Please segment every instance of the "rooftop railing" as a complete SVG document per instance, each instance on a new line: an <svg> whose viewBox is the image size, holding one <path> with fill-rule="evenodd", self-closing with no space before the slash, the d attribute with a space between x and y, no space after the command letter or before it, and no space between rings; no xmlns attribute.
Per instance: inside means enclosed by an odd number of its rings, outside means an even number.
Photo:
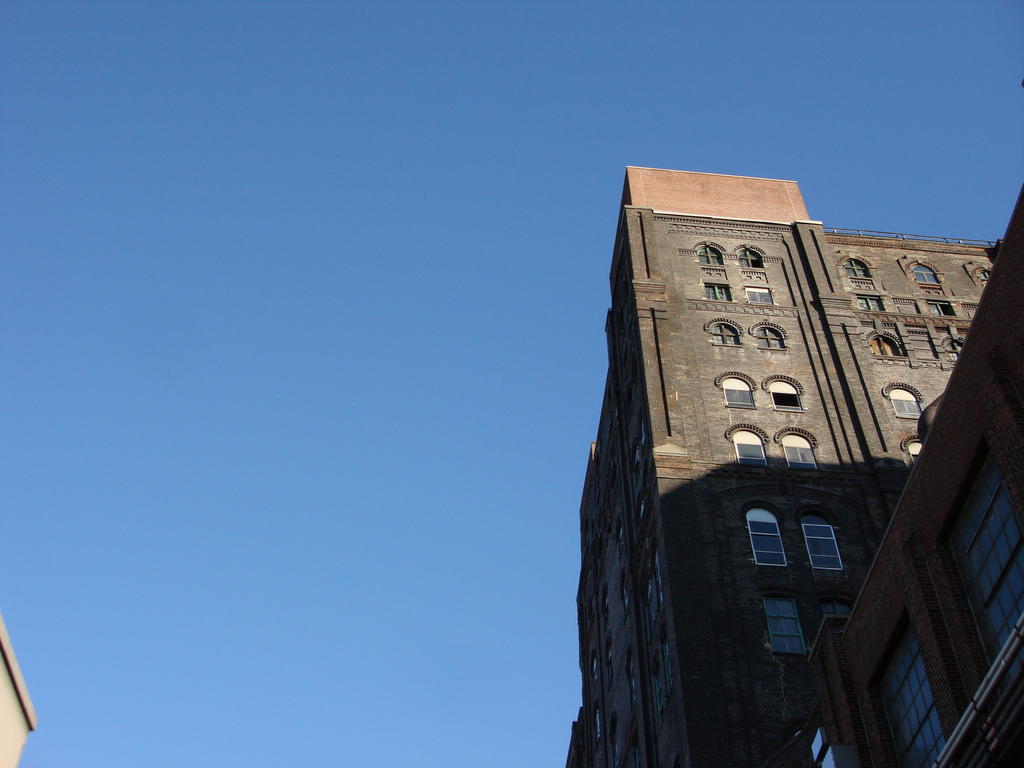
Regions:
<svg viewBox="0 0 1024 768"><path fill-rule="evenodd" d="M832 234L840 234L873 237L880 237L892 239L925 241L949 244L991 247L996 245L996 241L922 235L915 235L900 233L836 227L825 227L824 232Z"/></svg>

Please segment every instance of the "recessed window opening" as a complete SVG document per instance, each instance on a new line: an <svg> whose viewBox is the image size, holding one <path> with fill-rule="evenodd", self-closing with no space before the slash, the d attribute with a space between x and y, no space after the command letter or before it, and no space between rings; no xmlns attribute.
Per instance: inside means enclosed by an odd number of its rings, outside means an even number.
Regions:
<svg viewBox="0 0 1024 768"><path fill-rule="evenodd" d="M719 266L723 265L723 260L722 253L717 249L703 244L696 249L699 263L707 265L715 265Z"/></svg>
<svg viewBox="0 0 1024 768"><path fill-rule="evenodd" d="M766 466L766 460L762 440L756 433L741 430L734 433L732 437L737 457L738 463L752 465Z"/></svg>
<svg viewBox="0 0 1024 768"><path fill-rule="evenodd" d="M939 280L937 275L934 270L924 265L919 264L912 267L911 271L916 282L920 284L939 284Z"/></svg>
<svg viewBox="0 0 1024 768"><path fill-rule="evenodd" d="M801 521L807 549L813 568L839 570L843 568L833 528L828 522L820 517L812 515L806 515Z"/></svg>
<svg viewBox="0 0 1024 768"><path fill-rule="evenodd" d="M928 301L929 313L936 316L955 316L955 312L952 305L948 302L936 301Z"/></svg>
<svg viewBox="0 0 1024 768"><path fill-rule="evenodd" d="M918 418L921 413L920 405L915 395L910 392L903 389L894 388L889 391L889 398L894 408L895 414L901 418Z"/></svg>
<svg viewBox="0 0 1024 768"><path fill-rule="evenodd" d="M774 407L778 410L799 411L803 410L799 394L796 388L792 385L786 382L780 381L776 381L769 384L769 392L772 398Z"/></svg>
<svg viewBox="0 0 1024 768"><path fill-rule="evenodd" d="M886 711L896 746L900 765L904 768L925 768L931 765L944 745L944 741L933 697L918 644L913 632L908 630L893 656L883 678L883 689Z"/></svg>
<svg viewBox="0 0 1024 768"><path fill-rule="evenodd" d="M860 295L856 296L858 309L869 311L884 311L884 305L882 300L879 296Z"/></svg>
<svg viewBox="0 0 1024 768"><path fill-rule="evenodd" d="M758 268L764 268L763 258L754 251L748 248L741 248L738 254L738 259L740 264L745 267Z"/></svg>
<svg viewBox="0 0 1024 768"><path fill-rule="evenodd" d="M1012 632L1014 625L1024 611L1024 532L1017 517L1009 490L994 462L990 458L982 468L962 510L951 543L979 628L990 656L994 658Z"/></svg>
<svg viewBox="0 0 1024 768"><path fill-rule="evenodd" d="M850 613L852 608L848 601L839 599L827 599L821 601L820 608L823 614L830 615L846 615Z"/></svg>
<svg viewBox="0 0 1024 768"><path fill-rule="evenodd" d="M803 469L816 469L816 463L812 447L808 440L798 435L789 434L783 437L782 442L788 466L792 468Z"/></svg>
<svg viewBox="0 0 1024 768"><path fill-rule="evenodd" d="M880 356L902 356L901 351L896 343L892 340L886 337L879 336L871 339L870 344L873 353Z"/></svg>
<svg viewBox="0 0 1024 768"><path fill-rule="evenodd" d="M732 301L731 290L728 285L720 284L705 284L704 289L706 299L720 301Z"/></svg>
<svg viewBox="0 0 1024 768"><path fill-rule="evenodd" d="M795 601L791 599L765 597L763 601L771 642L772 651L776 653L784 653L801 654L805 653L804 639L800 625Z"/></svg>
<svg viewBox="0 0 1024 768"><path fill-rule="evenodd" d="M870 277L870 271L865 263L856 259L847 259L843 265L849 277L855 277L866 278Z"/></svg>
<svg viewBox="0 0 1024 768"><path fill-rule="evenodd" d="M761 327L756 330L755 335L757 342L757 347L763 349L785 349L785 344L783 336L779 331L769 327Z"/></svg>
<svg viewBox="0 0 1024 768"><path fill-rule="evenodd" d="M778 524L774 515L766 509L752 508L746 514L747 526L756 565L786 566L786 560Z"/></svg>
<svg viewBox="0 0 1024 768"><path fill-rule="evenodd" d="M718 323L710 327L710 331L713 343L723 345L729 345L736 346L740 345L740 335L736 328L724 323Z"/></svg>
<svg viewBox="0 0 1024 768"><path fill-rule="evenodd" d="M770 305L774 303L770 289L756 288L749 288L745 288L746 298L749 303L754 303Z"/></svg>
<svg viewBox="0 0 1024 768"><path fill-rule="evenodd" d="M722 388L724 393L727 406L736 407L751 408L755 408L752 389L745 381L735 378L726 378L722 383Z"/></svg>

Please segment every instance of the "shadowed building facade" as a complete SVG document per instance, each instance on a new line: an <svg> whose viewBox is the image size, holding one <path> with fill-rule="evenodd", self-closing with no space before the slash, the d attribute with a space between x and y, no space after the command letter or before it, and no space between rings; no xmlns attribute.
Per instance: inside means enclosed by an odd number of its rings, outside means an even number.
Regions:
<svg viewBox="0 0 1024 768"><path fill-rule="evenodd" d="M820 712L811 716L804 734L772 768L808 767L829 758L840 768L872 768L877 766L981 768L1024 765L1024 312L1020 296L1024 280L1024 191L997 254L997 263L960 362L939 402L928 407L922 417L925 443L854 609L848 617L830 617L820 629L810 661L818 677Z"/></svg>
<svg viewBox="0 0 1024 768"><path fill-rule="evenodd" d="M815 686L806 653L824 614L849 612L920 446L916 417L944 389L989 275L994 244L830 229L809 217L796 182L628 167L610 272L612 303L606 322L609 368L597 437L591 448L580 512L582 553L578 605L583 702L573 729L567 764L569 768L759 766L788 743L814 707Z"/></svg>

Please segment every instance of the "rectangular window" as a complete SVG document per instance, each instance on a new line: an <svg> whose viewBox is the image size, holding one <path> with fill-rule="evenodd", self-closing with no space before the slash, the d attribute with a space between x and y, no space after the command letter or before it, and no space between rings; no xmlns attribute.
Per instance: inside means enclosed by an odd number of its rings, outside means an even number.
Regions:
<svg viewBox="0 0 1024 768"><path fill-rule="evenodd" d="M891 401L893 405L896 415L901 418L912 418L916 419L920 416L921 412L920 406L916 400L910 400L893 398Z"/></svg>
<svg viewBox="0 0 1024 768"><path fill-rule="evenodd" d="M730 287L728 285L714 284L705 284L704 289L706 298L711 300L728 301L732 300Z"/></svg>
<svg viewBox="0 0 1024 768"><path fill-rule="evenodd" d="M802 469L816 469L816 463L814 458L813 449L806 447L790 445L785 445L784 450L788 467Z"/></svg>
<svg viewBox="0 0 1024 768"><path fill-rule="evenodd" d="M797 612L796 602L791 599L766 597L763 600L773 653L804 654L806 650Z"/></svg>
<svg viewBox="0 0 1024 768"><path fill-rule="evenodd" d="M743 390L737 389L724 389L726 404L730 406L752 408L754 407L753 393L748 389Z"/></svg>
<svg viewBox="0 0 1024 768"><path fill-rule="evenodd" d="M773 298L770 290L758 288L745 288L746 298L749 303L773 304Z"/></svg>
<svg viewBox="0 0 1024 768"><path fill-rule="evenodd" d="M735 445L738 463L743 464L766 466L766 461L763 448L760 444L744 444L738 443Z"/></svg>
<svg viewBox="0 0 1024 768"><path fill-rule="evenodd" d="M859 295L856 297L858 309L872 311L884 311L884 306L881 298L876 296Z"/></svg>
<svg viewBox="0 0 1024 768"><path fill-rule="evenodd" d="M979 625L979 629L991 657L996 655L1024 610L1024 556L1022 552L1022 530L1013 508L1007 488L995 464L989 459L982 468L962 510L951 540L953 551Z"/></svg>
<svg viewBox="0 0 1024 768"><path fill-rule="evenodd" d="M944 744L944 740L917 641L913 632L908 630L897 649L883 677L883 690L888 718L902 768L924 768L931 765Z"/></svg>
<svg viewBox="0 0 1024 768"><path fill-rule="evenodd" d="M938 316L955 316L955 313L952 304L948 302L938 301L927 301L930 314Z"/></svg>
<svg viewBox="0 0 1024 768"><path fill-rule="evenodd" d="M795 393L776 391L772 391L771 395L774 407L780 410L794 410L798 411L802 410L799 395Z"/></svg>

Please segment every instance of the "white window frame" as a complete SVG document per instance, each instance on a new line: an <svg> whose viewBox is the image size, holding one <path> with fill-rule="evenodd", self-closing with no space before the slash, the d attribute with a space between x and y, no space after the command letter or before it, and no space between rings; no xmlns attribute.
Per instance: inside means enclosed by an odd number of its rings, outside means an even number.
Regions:
<svg viewBox="0 0 1024 768"><path fill-rule="evenodd" d="M774 305L774 298L770 289L758 287L745 287L745 294L747 303L766 305ZM766 297L767 301L756 299L752 299L752 295Z"/></svg>
<svg viewBox="0 0 1024 768"><path fill-rule="evenodd" d="M839 549L834 527L826 520L817 515L805 515L801 520L801 528L804 538L805 545L812 568L820 570L834 570L839 571L844 570L843 562ZM835 552L835 558L839 561L839 566L823 566L814 563L815 554L811 552L810 543L811 538L826 541L831 541ZM808 535L807 525L819 527L827 527L830 536ZM831 555L820 555L827 557Z"/></svg>
<svg viewBox="0 0 1024 768"><path fill-rule="evenodd" d="M781 531L776 516L768 510L763 508L751 508L745 514L745 518L751 550L755 564L760 566L787 567L789 562L786 557L784 543L781 536ZM779 546L779 553L782 559L782 563L772 562L761 562L758 557L759 551L754 539L755 533L759 536L769 537L773 536L777 539ZM751 522L765 524L770 524L774 526L774 533L759 531L755 532L751 528ZM762 552L776 554L768 550L761 550Z"/></svg>
<svg viewBox="0 0 1024 768"><path fill-rule="evenodd" d="M735 453L738 463L753 466L767 466L767 461L765 453L763 440L755 433L744 430L740 430L731 435ZM740 456L739 445L756 445L760 452L760 459L759 461L751 457ZM754 440L739 438L748 435Z"/></svg>
<svg viewBox="0 0 1024 768"><path fill-rule="evenodd" d="M895 415L899 418L907 418L918 419L922 411L918 398L912 393L904 389L898 388L892 388L888 394L888 398L894 409ZM901 412L900 408L897 406L897 402L913 402L916 413L905 412ZM904 397L899 395L906 395Z"/></svg>
<svg viewBox="0 0 1024 768"><path fill-rule="evenodd" d="M741 379L730 377L723 380L721 385L725 401L726 407L732 407L752 409L757 407L755 406L753 388L746 382ZM743 392L747 394L750 402L735 402L730 400L729 392Z"/></svg>
<svg viewBox="0 0 1024 768"><path fill-rule="evenodd" d="M817 464L812 444L806 438L795 434L786 434L781 440L788 467L799 469L817 469Z"/></svg>
<svg viewBox="0 0 1024 768"><path fill-rule="evenodd" d="M801 397L797 388L787 382L781 381L774 381L769 384L768 388L774 409L784 411L803 411L804 409ZM775 401L775 393L795 396L798 404L794 406L780 405Z"/></svg>

